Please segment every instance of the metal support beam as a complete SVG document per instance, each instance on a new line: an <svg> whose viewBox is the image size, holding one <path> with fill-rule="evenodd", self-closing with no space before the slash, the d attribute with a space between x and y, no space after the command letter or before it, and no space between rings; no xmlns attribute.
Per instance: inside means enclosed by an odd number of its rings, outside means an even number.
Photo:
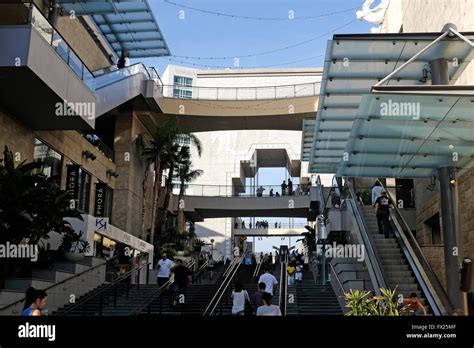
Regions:
<svg viewBox="0 0 474 348"><path fill-rule="evenodd" d="M460 289L460 284L458 254L459 250L458 239L458 223L456 187L456 169L452 166L440 168L438 172L440 184L440 199L444 252L446 280L447 294L454 306L459 308L462 307L462 299ZM449 85L448 61L443 58L439 58L430 62L432 81L432 85Z"/></svg>
<svg viewBox="0 0 474 348"><path fill-rule="evenodd" d="M459 265L458 258L458 251L459 249L457 231L458 223L457 225L456 183L450 183L454 178L455 168L451 167L445 167L439 169L441 215L442 225L446 280L447 293L454 306L458 308L462 308L462 299L460 289Z"/></svg>

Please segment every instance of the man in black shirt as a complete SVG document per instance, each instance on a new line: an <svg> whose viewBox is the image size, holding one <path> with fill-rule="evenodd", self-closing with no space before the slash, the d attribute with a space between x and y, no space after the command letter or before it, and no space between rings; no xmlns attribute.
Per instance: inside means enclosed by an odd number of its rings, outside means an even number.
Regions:
<svg viewBox="0 0 474 348"><path fill-rule="evenodd" d="M183 264L182 260L176 259L176 265L172 271L174 274L174 281L173 285L174 293L174 297L173 306L175 306L180 296L185 293L187 285L192 284L192 272L185 266Z"/></svg>
<svg viewBox="0 0 474 348"><path fill-rule="evenodd" d="M377 218L377 222L379 231L379 234L384 234L385 238L389 238L389 222L390 208L393 204L391 199L387 195L387 194L384 190L377 199L375 203L375 213Z"/></svg>

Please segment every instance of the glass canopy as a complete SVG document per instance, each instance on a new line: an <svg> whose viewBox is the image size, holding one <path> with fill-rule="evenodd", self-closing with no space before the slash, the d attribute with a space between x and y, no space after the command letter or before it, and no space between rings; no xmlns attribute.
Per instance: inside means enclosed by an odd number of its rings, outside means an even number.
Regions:
<svg viewBox="0 0 474 348"><path fill-rule="evenodd" d="M113 0L90 1L64 0L58 0L64 10L64 14L69 14L72 10L76 16L90 15L116 54L120 57L124 50L129 58L157 57L170 55L169 49L163 36L156 20L148 4L147 0L129 0L125 1Z"/></svg>
<svg viewBox="0 0 474 348"><path fill-rule="evenodd" d="M308 135L309 125L303 124L302 160L309 161L309 171L320 173L349 173L358 171L356 166L347 167L343 157L354 131L356 116L366 117L366 112L360 108L364 95L370 94L371 88L439 37L442 33L400 34L335 35L332 40L328 41L324 66L318 109L312 135ZM474 57L474 52L468 44L457 37L453 38L447 37L435 44L384 84L384 86L400 90L415 86L424 86L431 85L429 70L429 62L438 58L444 58L448 60L450 84L454 84L462 72ZM380 176L391 176L385 172L373 170L358 175L371 176L375 173ZM388 163L387 169L397 165L404 165L404 162ZM463 33L467 38L473 40L474 33ZM432 172L432 167L428 167L424 173ZM424 176L419 168L416 175ZM408 174L408 168L401 175ZM375 118L372 124L380 121ZM369 161L363 164L370 165ZM392 177L394 171L390 170ZM393 139L398 135L393 134ZM383 123L384 127L389 123Z"/></svg>
<svg viewBox="0 0 474 348"><path fill-rule="evenodd" d="M474 157L474 85L471 95L456 96L439 93L428 95L378 93L364 96L353 124L351 133L338 168L337 174L350 176L411 178L432 176L441 167L451 166L466 169L473 165Z"/></svg>

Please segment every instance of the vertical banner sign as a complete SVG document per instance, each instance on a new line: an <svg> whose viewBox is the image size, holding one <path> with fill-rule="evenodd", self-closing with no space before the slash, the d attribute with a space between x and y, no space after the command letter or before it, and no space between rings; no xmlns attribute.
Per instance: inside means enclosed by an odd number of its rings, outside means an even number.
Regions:
<svg viewBox="0 0 474 348"><path fill-rule="evenodd" d="M95 200L94 216L97 217L104 217L105 215L106 190L107 186L105 183L97 183L96 185Z"/></svg>
<svg viewBox="0 0 474 348"><path fill-rule="evenodd" d="M80 166L78 165L68 165L67 168L66 187L66 191L69 192L74 200L78 200L79 198L79 172Z"/></svg>

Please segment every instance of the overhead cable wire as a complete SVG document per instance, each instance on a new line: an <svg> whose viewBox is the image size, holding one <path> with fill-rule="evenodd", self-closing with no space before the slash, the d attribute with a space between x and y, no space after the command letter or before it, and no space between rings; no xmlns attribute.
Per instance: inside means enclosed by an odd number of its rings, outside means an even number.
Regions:
<svg viewBox="0 0 474 348"><path fill-rule="evenodd" d="M164 2L170 5L190 10L208 14L237 19L253 20L266 21L281 21L304 20L309 20L318 19L351 11L358 9L357 7L350 8L338 11L311 16L305 16L297 17L293 15L285 17L258 17L246 16L234 14L212 11L180 4L169 0L164 0Z"/></svg>
<svg viewBox="0 0 474 348"><path fill-rule="evenodd" d="M339 30L348 26L357 21L356 19L352 19L352 20L338 27L333 29L330 31L312 38L290 45L276 49L265 51L248 54L240 55L229 56L217 57L203 57L193 56L173 55L173 57L178 58L190 59L215 60L220 60L240 58L246 58L265 55L282 51L290 49L296 47L304 45L317 40L323 37L330 35Z"/></svg>

